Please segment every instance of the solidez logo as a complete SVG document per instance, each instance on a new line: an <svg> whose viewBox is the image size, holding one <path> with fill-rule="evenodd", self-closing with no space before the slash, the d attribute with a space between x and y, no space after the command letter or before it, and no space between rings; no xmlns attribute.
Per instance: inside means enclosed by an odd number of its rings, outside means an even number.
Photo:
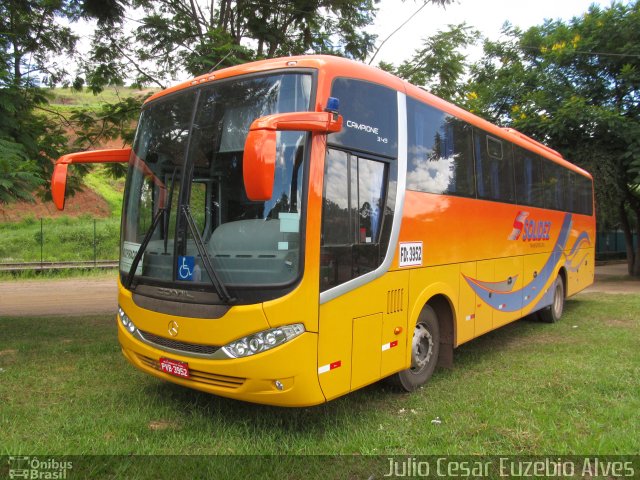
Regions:
<svg viewBox="0 0 640 480"><path fill-rule="evenodd" d="M507 240L517 240L521 237L523 241L544 241L549 240L552 222L532 219L529 219L529 212L520 211L515 218L512 231Z"/></svg>

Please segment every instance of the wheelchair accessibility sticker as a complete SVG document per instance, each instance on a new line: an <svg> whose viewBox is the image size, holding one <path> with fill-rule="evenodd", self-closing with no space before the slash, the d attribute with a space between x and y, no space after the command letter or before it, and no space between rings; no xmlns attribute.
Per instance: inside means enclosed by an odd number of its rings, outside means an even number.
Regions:
<svg viewBox="0 0 640 480"><path fill-rule="evenodd" d="M178 256L178 279L185 281L194 281L195 260L195 256Z"/></svg>

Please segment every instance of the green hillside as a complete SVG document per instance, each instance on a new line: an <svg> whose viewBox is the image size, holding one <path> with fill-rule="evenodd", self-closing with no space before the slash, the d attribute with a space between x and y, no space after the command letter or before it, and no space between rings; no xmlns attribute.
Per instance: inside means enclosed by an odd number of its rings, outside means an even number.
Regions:
<svg viewBox="0 0 640 480"><path fill-rule="evenodd" d="M129 87L108 87L100 93L96 95L87 89L77 91L70 88L60 88L48 89L50 96L50 106L56 111L63 113L78 108L88 108L94 110L98 110L101 105L105 103L114 103L126 98L134 96L138 96L142 97L159 90L151 88L140 89Z"/></svg>
<svg viewBox="0 0 640 480"><path fill-rule="evenodd" d="M112 179L102 166L98 165L84 178L87 189L96 193L98 199L104 199L107 205L106 212L99 215L93 213L96 196L91 196L93 204L80 205L80 209L86 209L86 213L75 216L67 215L55 216L37 215L38 207L42 208L42 202L38 201L32 204L24 202L8 205L5 209L20 209L20 221L0 221L0 263L73 261L106 260L116 260L119 255L119 239L120 219L124 179Z"/></svg>

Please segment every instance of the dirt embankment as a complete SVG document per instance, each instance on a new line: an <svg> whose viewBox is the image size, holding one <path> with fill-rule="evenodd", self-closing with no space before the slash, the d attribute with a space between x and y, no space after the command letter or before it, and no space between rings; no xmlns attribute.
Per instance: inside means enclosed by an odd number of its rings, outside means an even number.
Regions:
<svg viewBox="0 0 640 480"><path fill-rule="evenodd" d="M64 211L58 211L51 200L42 200L38 197L34 197L34 202L21 201L5 205L0 205L0 222L12 222L19 221L28 217L32 217L37 219L44 218L53 218L63 216L70 216L75 217L86 214L92 217L104 218L110 216L110 211L109 206L105 199L89 188L85 188L85 190L76 194L72 197L67 197Z"/></svg>
<svg viewBox="0 0 640 480"><path fill-rule="evenodd" d="M55 218L63 216L77 217L83 215L87 215L97 218L104 218L109 217L111 213L108 203L104 198L86 185L83 190L72 196L66 195L64 211L58 211L52 200L42 200L42 193L34 192L32 202L26 201L20 201L9 204L0 204L0 222L16 222L32 216L36 219L45 218ZM124 144L123 139L117 138L100 143L95 149L114 149L123 148ZM73 141L75 134L72 129L66 128L68 137Z"/></svg>

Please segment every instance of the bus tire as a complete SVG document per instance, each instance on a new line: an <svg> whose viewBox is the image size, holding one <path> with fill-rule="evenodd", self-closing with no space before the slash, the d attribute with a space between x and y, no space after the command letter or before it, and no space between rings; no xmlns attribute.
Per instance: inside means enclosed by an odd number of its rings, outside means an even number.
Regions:
<svg viewBox="0 0 640 480"><path fill-rule="evenodd" d="M408 392L412 392L427 382L432 375L438 362L440 343L440 336L438 320L435 312L432 307L426 305L418 317L414 331L412 340L411 363L411 367L398 373L391 377L392 383L404 390Z"/></svg>
<svg viewBox="0 0 640 480"><path fill-rule="evenodd" d="M559 275L555 281L553 287L553 299L551 305L540 310L538 315L540 320L545 323L556 323L561 317L563 312L565 296L564 293L564 284L562 279Z"/></svg>

